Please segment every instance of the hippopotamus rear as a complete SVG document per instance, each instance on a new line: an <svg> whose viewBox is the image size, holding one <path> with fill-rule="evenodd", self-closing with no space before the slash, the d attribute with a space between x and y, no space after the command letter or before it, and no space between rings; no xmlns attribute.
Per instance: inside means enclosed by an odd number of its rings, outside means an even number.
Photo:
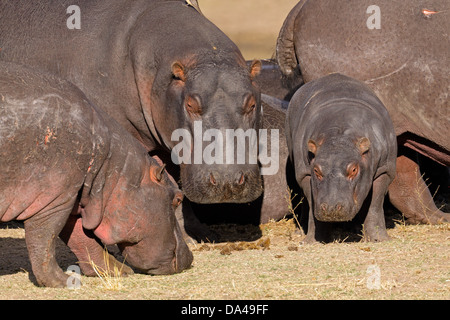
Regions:
<svg viewBox="0 0 450 320"><path fill-rule="evenodd" d="M105 245L116 244L123 250L129 263L143 272L155 274L165 274L178 272L188 267L192 261L192 255L182 237L174 215L174 208L182 201L182 194L155 160L149 157L143 146L113 120L90 103L81 91L66 81L47 75L40 74L16 65L3 63L0 72L0 221L24 220L25 236L33 271L39 284L58 287L65 286L67 277L55 262L55 239L61 232L61 237L72 249L80 261L87 261L87 257L91 257L97 265L103 262L97 260L101 255L102 247L96 239L101 240ZM90 269L82 265L82 269Z"/></svg>
<svg viewBox="0 0 450 320"><path fill-rule="evenodd" d="M323 240L325 235L320 229L325 226L322 222L351 221L361 209L364 201L370 204L364 223L365 238L375 241L388 239L385 227L383 201L389 185L395 177L395 167L397 151L396 138L392 122L386 109L370 88L358 81L340 74L332 74L306 84L297 91L290 102L286 122L286 133L290 159L293 164L297 181L305 193L310 207L307 237L305 241Z"/></svg>

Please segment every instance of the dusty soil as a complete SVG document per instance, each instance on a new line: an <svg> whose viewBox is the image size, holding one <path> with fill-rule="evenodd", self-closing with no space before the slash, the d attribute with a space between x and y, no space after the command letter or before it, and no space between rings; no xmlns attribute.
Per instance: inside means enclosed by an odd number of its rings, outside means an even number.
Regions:
<svg viewBox="0 0 450 320"><path fill-rule="evenodd" d="M259 226L261 236L253 241L238 241L239 234L255 232L254 226L223 225L214 227L225 238L236 239L232 242L190 245L194 255L193 267L179 274L168 276L153 276L137 274L124 278L111 278L106 280L113 282L109 287L104 283L106 279L81 277L82 285L80 289L63 289L41 288L35 285L26 249L23 228L0 229L0 291L4 299L239 299L450 299L450 224L434 225L407 226L400 221L387 231L393 240L384 243L350 242L337 241L327 244L300 244L304 236L297 228L293 219ZM76 259L62 242L58 244L58 262L65 271L71 265L76 263Z"/></svg>

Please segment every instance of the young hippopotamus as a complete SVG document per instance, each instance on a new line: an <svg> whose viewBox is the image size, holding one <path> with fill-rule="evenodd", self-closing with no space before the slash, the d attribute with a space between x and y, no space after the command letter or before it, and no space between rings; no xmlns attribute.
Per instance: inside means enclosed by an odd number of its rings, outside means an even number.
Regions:
<svg viewBox="0 0 450 320"><path fill-rule="evenodd" d="M296 180L304 192L310 208L307 234L305 242L326 241L328 222L351 221L361 209L364 202L369 206L364 222L364 237L371 241L380 241L389 239L385 225L383 203L389 185L395 177L395 169L397 150L396 137L391 119L382 103L368 86L356 80L340 74L332 74L306 84L295 93L289 105L286 123L286 134L290 160L294 167Z"/></svg>
<svg viewBox="0 0 450 320"><path fill-rule="evenodd" d="M131 265L143 272L151 274L171 274L188 268L192 261L192 254L183 239L173 211L182 200L182 194L155 160L149 157L143 146L111 118L91 104L80 90L66 81L32 71L17 65L2 63L0 73L0 221L24 220L25 237L33 272L39 285L54 287L64 287L68 277L57 264L55 257L55 238L60 235L76 255L85 273L91 273L89 265L84 263L90 259L100 266L104 266L101 241L104 245L116 244ZM118 263L113 257L109 256L110 263ZM127 266L125 273L133 272Z"/></svg>

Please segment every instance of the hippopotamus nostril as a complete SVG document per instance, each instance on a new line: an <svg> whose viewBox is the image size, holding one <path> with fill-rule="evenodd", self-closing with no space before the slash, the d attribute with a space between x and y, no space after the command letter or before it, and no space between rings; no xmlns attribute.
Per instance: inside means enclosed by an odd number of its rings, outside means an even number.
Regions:
<svg viewBox="0 0 450 320"><path fill-rule="evenodd" d="M236 178L237 185L243 185L245 181L245 176L243 172L242 171L239 171L238 175L237 173L237 180Z"/></svg>
<svg viewBox="0 0 450 320"><path fill-rule="evenodd" d="M322 203L320 206L321 211L324 213L326 213L328 209L328 205L326 203Z"/></svg>
<svg viewBox="0 0 450 320"><path fill-rule="evenodd" d="M217 186L217 182L212 172L210 174L210 183L215 186L216 184Z"/></svg>

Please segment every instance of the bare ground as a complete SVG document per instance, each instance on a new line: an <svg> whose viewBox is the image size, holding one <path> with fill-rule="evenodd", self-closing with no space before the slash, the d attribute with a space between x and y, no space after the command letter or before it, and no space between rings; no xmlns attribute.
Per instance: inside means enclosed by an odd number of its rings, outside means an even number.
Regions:
<svg viewBox="0 0 450 320"><path fill-rule="evenodd" d="M252 242L237 241L214 244L202 244L190 245L194 255L193 267L179 274L168 276L153 276L138 274L125 278L109 279L116 282L108 288L100 278L81 277L82 285L79 289L62 289L42 288L35 286L25 245L23 228L0 229L0 291L4 299L237 299L450 299L450 224L432 226L427 225L409 226L400 222L388 231L393 240L381 243L353 242L339 242L308 245L300 244L303 236L296 227L294 220L284 220L260 226L262 237ZM77 260L61 242L58 246L58 260L64 271ZM245 226L226 225L215 227L225 235L245 231ZM377 280L376 267L379 271L379 284Z"/></svg>

